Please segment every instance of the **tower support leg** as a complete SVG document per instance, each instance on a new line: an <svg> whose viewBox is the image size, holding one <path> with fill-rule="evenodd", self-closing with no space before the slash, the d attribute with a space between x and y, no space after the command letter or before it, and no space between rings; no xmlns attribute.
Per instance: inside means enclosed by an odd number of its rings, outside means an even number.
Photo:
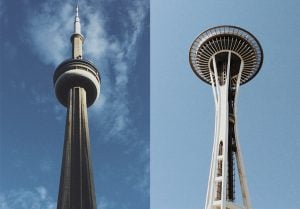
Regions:
<svg viewBox="0 0 300 209"><path fill-rule="evenodd" d="M216 55L212 55L212 65L210 71L210 75L213 91L216 111L215 120L215 130L211 166L206 201L205 209L251 209L250 201L244 168L242 160L242 156L236 131L236 122L235 115L236 111L235 106L235 98L237 95L243 67L243 61L241 61L238 75L235 78L236 83L232 84L231 65L231 51L228 51L227 57L221 64L217 62ZM243 205L240 206L235 203L235 162L237 166L240 180L240 184L243 200Z"/></svg>

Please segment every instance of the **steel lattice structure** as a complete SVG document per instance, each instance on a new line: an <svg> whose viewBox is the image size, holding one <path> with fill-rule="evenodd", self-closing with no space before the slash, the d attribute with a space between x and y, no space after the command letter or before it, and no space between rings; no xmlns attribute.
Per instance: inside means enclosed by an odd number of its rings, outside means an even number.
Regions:
<svg viewBox="0 0 300 209"><path fill-rule="evenodd" d="M259 71L262 65L263 59L263 51L257 39L249 32L241 28L233 26L217 26L209 29L200 34L192 44L189 53L189 60L193 71L200 79L212 86L215 104L215 126L214 141L207 193L206 200L205 209L251 209L251 206L245 172L239 141L237 136L236 117L236 99L240 85L244 84L253 78ZM235 203L235 167L237 167L237 172L239 176L243 202L241 207Z"/></svg>

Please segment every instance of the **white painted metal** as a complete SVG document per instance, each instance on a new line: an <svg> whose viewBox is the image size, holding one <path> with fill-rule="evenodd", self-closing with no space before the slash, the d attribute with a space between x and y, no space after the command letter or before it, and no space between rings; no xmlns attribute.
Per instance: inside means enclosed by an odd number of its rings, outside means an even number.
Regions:
<svg viewBox="0 0 300 209"><path fill-rule="evenodd" d="M76 13L74 23L74 32L72 36L71 35L72 49L72 58L75 59L82 59L83 55L83 49L82 51L83 46L84 38L82 34L81 33L81 26L80 22L79 13L78 4L76 7Z"/></svg>
<svg viewBox="0 0 300 209"><path fill-rule="evenodd" d="M235 128L236 146L237 146L236 157L238 171L241 188L243 203L246 209L250 209L252 208L251 205L250 198L247 181L246 178L244 165L242 157L241 150L239 143L238 136L237 125ZM244 63L242 60L241 64L237 82L236 91L236 96L235 103L237 103L237 97L239 89L242 72L242 71L244 67ZM237 111L236 106L235 104L234 113L236 115L237 115ZM237 124L237 116L235 119L235 124Z"/></svg>
<svg viewBox="0 0 300 209"><path fill-rule="evenodd" d="M189 61L193 71L200 79L212 86L215 105L215 119L214 142L212 153L212 159L210 167L209 179L206 198L205 209L252 209L251 205L239 140L238 140L236 124L237 124L236 113L236 105L231 106L228 96L233 97L235 103L237 102L237 98L239 87L252 79L259 71L262 65L263 59L263 51L257 39L249 32L241 28L234 26L225 25L211 28L201 33L193 42L189 52ZM230 148L230 154L236 155L230 160L234 160L232 167L235 163L237 169L242 196L242 202L240 207L235 202L232 193L233 186L230 179L230 188L228 188L228 167L232 163L228 164L228 156L229 148ZM236 55L241 59L240 69L235 69L235 63L232 67L232 73L230 64L231 59L236 59ZM234 137L235 147L228 146L229 141L228 136L232 129L232 125L235 132ZM227 63L223 63L221 67L217 61L224 58L225 54L218 53L227 53ZM219 146L222 141L222 152L220 153ZM232 95L228 90L235 91ZM227 189L230 189L230 195L228 195ZM217 65L223 69L216 69ZM230 173L230 178L234 177Z"/></svg>
<svg viewBox="0 0 300 209"><path fill-rule="evenodd" d="M231 50L221 50L229 53L228 56L225 82L221 82L218 76L218 73L216 61L216 54L221 52L220 51L211 56L213 64L213 69L209 69L211 82L214 96L216 114L215 112L215 127L214 140L211 165L210 170L205 209L251 209L251 207L248 189L243 161L240 147L237 135L235 132L237 149L236 153L236 160L240 182L240 186L243 198L243 205L239 206L227 199L227 186L228 164L228 144L229 114L228 93L230 76L230 62L232 53L233 53L241 58L241 63L237 80L235 87L236 93L235 98L237 95L242 75L242 71L244 68L244 62L240 55ZM218 176L218 166L222 165L222 172L221 176ZM219 147L221 143L223 144L221 153L219 153ZM236 109L234 109L234 113L236 113ZM220 182L222 186L220 190Z"/></svg>
<svg viewBox="0 0 300 209"><path fill-rule="evenodd" d="M255 37L247 31L241 28L233 26L218 26L209 29L200 34L194 41L190 49L189 56L189 60L191 65L194 72L199 78L208 83L212 85L211 81L209 69L209 61L213 54L220 52L223 50L229 50L233 51L241 56L245 64L244 67L240 83L243 84L247 82L253 78L257 73L259 71L263 61L263 52L261 47L259 43Z"/></svg>
<svg viewBox="0 0 300 209"><path fill-rule="evenodd" d="M76 13L74 25L74 33L79 34L81 34L81 28L79 14L78 4L76 7Z"/></svg>

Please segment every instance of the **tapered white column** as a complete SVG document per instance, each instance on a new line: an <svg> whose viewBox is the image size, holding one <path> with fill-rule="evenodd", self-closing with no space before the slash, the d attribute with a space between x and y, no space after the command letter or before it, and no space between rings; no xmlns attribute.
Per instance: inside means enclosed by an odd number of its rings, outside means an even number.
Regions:
<svg viewBox="0 0 300 209"><path fill-rule="evenodd" d="M231 51L227 51L227 59L223 64L219 70L216 61L216 55L212 56L213 69L210 69L210 75L214 97L215 103L215 130L212 157L207 195L205 209L251 209L249 195L240 148L239 145L236 131L235 112L235 105L237 93L242 72L243 66L243 61L241 61L237 82L233 85L231 82ZM233 203L234 189L234 182L229 183L229 178L234 178L228 174L234 175L234 159L236 159L236 162L240 179L240 186L243 198L243 206L239 206ZM231 122L230 119L229 105L233 102L234 111L231 114ZM230 123L233 123L234 133L229 133ZM235 142L229 141L229 136L235 140ZM232 158L228 158L234 154L236 158ZM234 97L229 97L230 93L234 95ZM230 159L231 162L227 161Z"/></svg>
<svg viewBox="0 0 300 209"><path fill-rule="evenodd" d="M194 73L204 82L212 86L213 93L215 104L215 126L213 147L206 198L205 209L251 209L250 199L248 189L245 168L243 162L240 144L237 133L236 104L239 87L254 78L261 68L263 61L263 51L261 46L257 39L249 32L239 27L227 25L223 25L210 28L203 32L195 39L190 48L189 55L189 62ZM242 203L237 203L235 196L236 182L241 185L236 187L241 189ZM239 182L234 178L238 176Z"/></svg>

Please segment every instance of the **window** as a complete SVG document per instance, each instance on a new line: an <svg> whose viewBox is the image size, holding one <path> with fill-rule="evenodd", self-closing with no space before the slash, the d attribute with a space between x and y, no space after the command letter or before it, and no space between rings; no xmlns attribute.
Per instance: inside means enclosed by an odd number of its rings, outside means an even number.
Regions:
<svg viewBox="0 0 300 209"><path fill-rule="evenodd" d="M219 145L219 149L218 154L219 156L223 154L223 142L221 141Z"/></svg>
<svg viewBox="0 0 300 209"><path fill-rule="evenodd" d="M222 176L222 160L218 160L217 174L217 176Z"/></svg>

